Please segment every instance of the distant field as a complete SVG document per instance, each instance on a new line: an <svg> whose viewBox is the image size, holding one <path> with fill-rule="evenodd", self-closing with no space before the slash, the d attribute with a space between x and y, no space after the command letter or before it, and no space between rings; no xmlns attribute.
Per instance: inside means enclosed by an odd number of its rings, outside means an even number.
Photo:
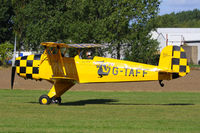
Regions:
<svg viewBox="0 0 200 133"><path fill-rule="evenodd" d="M62 98L64 104L60 105L51 105L47 106L38 104L38 97L42 94L48 93L47 91L33 90L0 90L0 132L34 132L50 132L89 133L163 133L200 133L200 93L188 92L86 92L72 91L64 94Z"/></svg>
<svg viewBox="0 0 200 133"><path fill-rule="evenodd" d="M197 65L191 64L189 65L191 69L199 69L200 67L200 65Z"/></svg>

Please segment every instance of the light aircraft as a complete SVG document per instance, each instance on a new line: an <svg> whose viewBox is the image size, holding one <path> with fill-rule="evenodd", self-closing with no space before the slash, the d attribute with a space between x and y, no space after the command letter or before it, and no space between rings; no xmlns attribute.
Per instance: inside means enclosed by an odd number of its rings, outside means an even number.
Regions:
<svg viewBox="0 0 200 133"><path fill-rule="evenodd" d="M109 58L95 56L91 59L83 58L81 50L86 50L88 48L103 47L99 44L70 44L51 42L44 42L40 44L45 47L44 53L20 57L16 58L15 64L12 68L11 87L12 89L13 87L15 72L16 71L19 76L26 79L45 80L49 81L53 85L48 94L40 96L39 101L40 104L61 103L61 95L71 88L76 82L81 83L88 83L111 82L117 82L140 81L153 81L158 80L162 87L165 85L161 82L164 80L170 80L182 77L189 73L190 69L187 63L186 54L183 48L178 46L174 46L170 45L165 47L160 54L160 58L158 66L151 65L121 60ZM66 53L69 48L75 48L79 51L75 57L65 57Z"/></svg>

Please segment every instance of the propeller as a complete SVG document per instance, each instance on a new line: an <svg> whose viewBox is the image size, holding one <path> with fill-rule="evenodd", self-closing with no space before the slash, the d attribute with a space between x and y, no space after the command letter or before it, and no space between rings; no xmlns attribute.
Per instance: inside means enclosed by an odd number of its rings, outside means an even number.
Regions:
<svg viewBox="0 0 200 133"><path fill-rule="evenodd" d="M16 69L15 63L16 49L16 35L15 38L14 51L12 61L12 67L11 80L11 89L13 89L14 82Z"/></svg>

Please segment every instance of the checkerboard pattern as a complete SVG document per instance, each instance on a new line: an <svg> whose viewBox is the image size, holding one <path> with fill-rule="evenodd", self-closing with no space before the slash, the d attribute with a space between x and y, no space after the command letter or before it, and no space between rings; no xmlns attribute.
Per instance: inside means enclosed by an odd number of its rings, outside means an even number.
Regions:
<svg viewBox="0 0 200 133"><path fill-rule="evenodd" d="M172 70L175 72L179 73L180 76L189 73L189 67L187 62L186 53L185 54L184 49L178 46L173 46L172 55L172 63L171 67L172 65Z"/></svg>
<svg viewBox="0 0 200 133"><path fill-rule="evenodd" d="M37 54L39 55L32 55L20 57L16 58L15 64L16 66L17 74L22 77L29 79L33 79L34 77L38 77L39 73L39 67L41 55Z"/></svg>

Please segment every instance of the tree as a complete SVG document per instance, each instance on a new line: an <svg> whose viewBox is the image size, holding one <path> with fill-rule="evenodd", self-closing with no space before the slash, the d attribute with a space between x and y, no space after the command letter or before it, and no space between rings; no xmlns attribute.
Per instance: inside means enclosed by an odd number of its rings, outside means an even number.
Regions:
<svg viewBox="0 0 200 133"><path fill-rule="evenodd" d="M10 0L1 0L0 3L0 43L2 43L11 39L12 35L12 28L13 24L12 23L11 18L13 14L13 12L11 2Z"/></svg>
<svg viewBox="0 0 200 133"><path fill-rule="evenodd" d="M195 9L192 11L184 11L177 13L165 14L167 15L159 16L157 17L156 20L158 24L158 27L169 28L167 27L173 28L171 27L176 28L174 27L183 28L199 28L200 26L200 11L199 9Z"/></svg>
<svg viewBox="0 0 200 133"><path fill-rule="evenodd" d="M34 0L26 3L22 11L23 16L20 15L24 21L24 28L23 32L24 36L22 36L23 48L26 49L38 50L39 47L41 42L50 41L56 42L57 41L63 41L66 37L67 39L67 34L64 34L65 27L64 24L66 24L67 19L64 18L63 14L66 10L65 6L65 1L59 0ZM16 22L20 22L20 18L19 20Z"/></svg>
<svg viewBox="0 0 200 133"><path fill-rule="evenodd" d="M70 12L66 12L72 23L68 25L70 33L71 40L78 42L90 42L103 43L108 44L108 50L111 55L119 59L121 57L122 49L122 45L127 44L131 45L132 41L129 39L137 39L137 42L141 44L144 42L142 39L150 39L148 34L155 28L155 24L153 24L153 20L157 14L158 10L159 2L158 0L146 0L142 1L132 0L111 0L113 1L103 0L99 1L97 0L77 1L69 0L68 5L69 3L69 7ZM148 36L148 37L133 38L134 36ZM155 46L153 51L157 51ZM147 44L150 45L152 44Z"/></svg>
<svg viewBox="0 0 200 133"><path fill-rule="evenodd" d="M35 50L38 49L40 43L44 41L55 41L79 43L102 43L108 46L106 50L114 57L119 59L123 55L127 55L127 53L132 53L133 48L136 43L140 45L140 52L145 51L144 48L153 48L152 52L156 50L156 47L151 47L151 44L143 44L144 42L148 43L151 42L149 33L156 27L153 20L156 15L158 10L159 0L144 0L140 1L136 0L71 0L34 0L30 1L26 0L19 0L26 4L21 4L20 12L14 21L17 27L21 27L19 24L22 21L22 28L19 28L21 41L25 49L29 49L31 48ZM131 60L133 58L126 58ZM145 45L146 47L142 46Z"/></svg>
<svg viewBox="0 0 200 133"><path fill-rule="evenodd" d="M132 15L133 20L132 21L131 27L131 31L128 37L128 41L127 41L125 46L124 47L125 59L143 63L155 64L154 61L157 57L158 43L156 40L151 39L151 34L150 34L156 27L156 20L155 18L157 17L158 9L160 3L158 0L154 0L150 1L147 0L140 3L139 2L137 6L136 4L137 11L136 13Z"/></svg>
<svg viewBox="0 0 200 133"><path fill-rule="evenodd" d="M71 0L69 3L70 7L69 8L71 12L70 11L69 17L71 21L72 19L72 24L69 25L69 28L71 40L81 43L82 42L89 42L102 43L109 44L108 49L113 56L115 55L113 51L117 51L117 58L120 58L120 46L119 44L123 43L130 30L129 27L129 23L131 19L129 15L130 14L132 10L130 5L128 5L132 2L129 0L111 0L113 1L103 0L99 1L97 0L79 1L75 1L75 2ZM135 1L131 4L136 4L137 2Z"/></svg>
<svg viewBox="0 0 200 133"><path fill-rule="evenodd" d="M21 50L23 48L26 46L24 42L24 38L26 38L25 31L26 33L26 29L28 22L26 19L26 14L25 9L27 5L29 2L29 0L12 0L12 5L14 13L14 14L12 18L13 24L14 22L13 28L13 32L14 34L17 38L17 49Z"/></svg>
<svg viewBox="0 0 200 133"><path fill-rule="evenodd" d="M157 65L157 64L159 60L158 55L159 57L158 53L157 48L158 50L158 44L157 40L153 40L150 35L145 36L141 35L138 35L138 37L133 37L133 41L130 42L131 45L124 47L126 48L125 53L125 60L129 60L137 62L152 64Z"/></svg>

